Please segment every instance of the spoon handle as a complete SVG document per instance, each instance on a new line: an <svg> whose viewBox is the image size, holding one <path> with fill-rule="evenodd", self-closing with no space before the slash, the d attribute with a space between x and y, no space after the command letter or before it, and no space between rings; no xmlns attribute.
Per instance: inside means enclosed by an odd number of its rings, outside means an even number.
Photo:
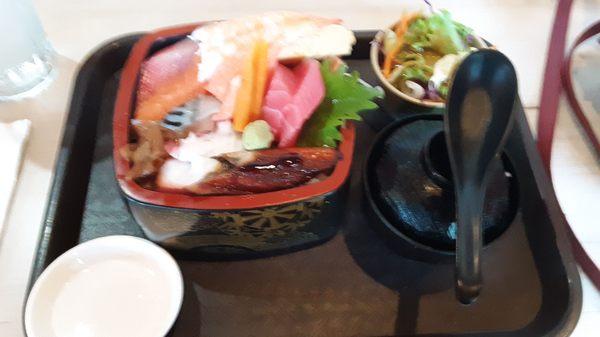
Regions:
<svg viewBox="0 0 600 337"><path fill-rule="evenodd" d="M464 304L471 304L478 296L482 286L481 268L482 230L481 222L482 218L484 196L482 184L469 183L461 188L457 188L457 228L456 251L455 292L458 300Z"/></svg>

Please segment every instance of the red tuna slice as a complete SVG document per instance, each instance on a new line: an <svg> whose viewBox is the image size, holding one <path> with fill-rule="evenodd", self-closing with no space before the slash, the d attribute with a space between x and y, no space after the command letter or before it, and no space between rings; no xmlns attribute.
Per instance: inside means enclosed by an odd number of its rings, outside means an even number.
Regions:
<svg viewBox="0 0 600 337"><path fill-rule="evenodd" d="M141 65L140 78L137 96L137 104L135 112L135 118L143 120L160 120L175 107L179 106L194 98L204 91L198 80L198 66L199 58L196 54L198 47L197 43L189 39L185 39L160 51L152 56Z"/></svg>
<svg viewBox="0 0 600 337"><path fill-rule="evenodd" d="M319 62L312 59L305 59L292 70L278 63L275 68L264 99L262 117L271 127L279 147L290 147L294 146L304 124L323 100L325 93L325 89L321 75Z"/></svg>

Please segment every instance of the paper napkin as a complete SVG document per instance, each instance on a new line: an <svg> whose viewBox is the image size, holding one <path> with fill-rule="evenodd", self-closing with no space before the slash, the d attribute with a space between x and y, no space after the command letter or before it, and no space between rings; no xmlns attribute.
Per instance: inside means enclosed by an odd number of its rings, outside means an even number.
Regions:
<svg viewBox="0 0 600 337"><path fill-rule="evenodd" d="M2 230L11 200L21 164L24 148L30 132L31 126L31 121L25 119L7 123L0 123L0 154L3 158L0 162L0 235L2 234Z"/></svg>

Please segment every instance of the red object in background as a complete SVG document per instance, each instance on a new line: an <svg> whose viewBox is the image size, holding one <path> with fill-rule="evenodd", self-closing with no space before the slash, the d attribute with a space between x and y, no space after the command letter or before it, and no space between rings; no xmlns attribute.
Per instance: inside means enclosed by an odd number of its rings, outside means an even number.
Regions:
<svg viewBox="0 0 600 337"><path fill-rule="evenodd" d="M578 39L570 50L566 59L564 57L564 52L566 48L566 35L573 0L559 0L556 11L544 76L538 121L537 146L548 175L551 176L551 151L558 111L560 93L564 89L567 95L570 105L596 151L596 155L600 156L600 145L576 98L571 81L571 57L574 49L589 37L600 33L600 22L595 24L586 30ZM585 250L572 230L564 214L561 209L563 220L567 225L567 230L575 258L583 270L591 280L597 289L600 289L600 270ZM561 68L562 70L562 83L561 80Z"/></svg>

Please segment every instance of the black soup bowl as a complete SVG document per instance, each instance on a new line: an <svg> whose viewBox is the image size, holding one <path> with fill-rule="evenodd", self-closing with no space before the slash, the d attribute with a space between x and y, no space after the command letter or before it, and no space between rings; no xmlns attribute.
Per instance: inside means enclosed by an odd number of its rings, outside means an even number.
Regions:
<svg viewBox="0 0 600 337"><path fill-rule="evenodd" d="M373 226L392 249L409 258L430 263L453 263L455 256L456 224L454 189L443 133L443 115L439 113L409 115L394 122L379 133L370 149L362 171L364 206ZM492 160L482 223L484 244L488 244L501 235L508 227L517 212L518 198L516 180L510 162L505 154Z"/></svg>

